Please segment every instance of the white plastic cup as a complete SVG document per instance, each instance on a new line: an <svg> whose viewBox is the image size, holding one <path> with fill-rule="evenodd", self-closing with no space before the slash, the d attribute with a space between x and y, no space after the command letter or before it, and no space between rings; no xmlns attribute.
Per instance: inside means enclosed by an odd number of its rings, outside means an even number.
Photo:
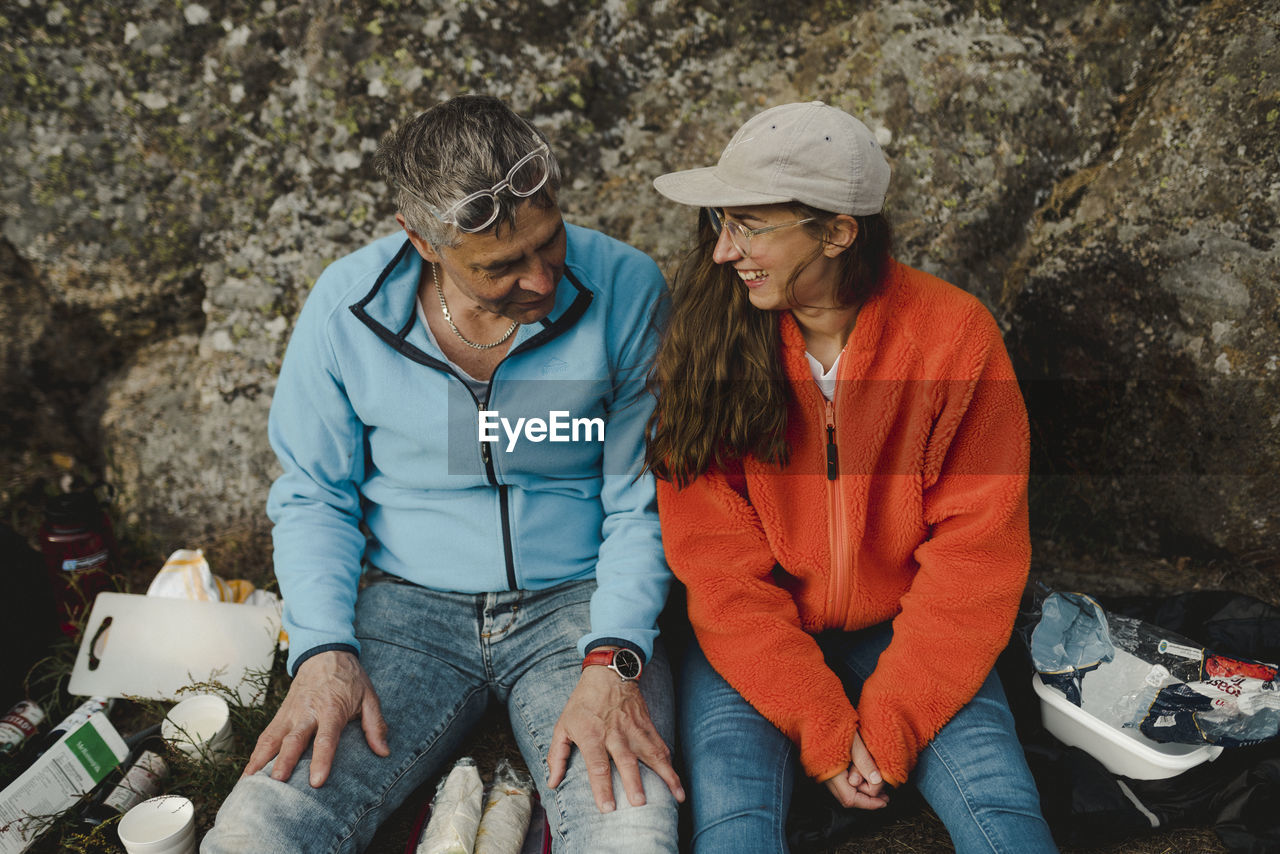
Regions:
<svg viewBox="0 0 1280 854"><path fill-rule="evenodd" d="M188 798L172 795L166 795L149 799L135 806L126 813L117 826L119 837L128 854L196 854L197 850L195 833L194 810L192 802Z"/></svg>
<svg viewBox="0 0 1280 854"><path fill-rule="evenodd" d="M196 695L183 700L170 709L161 725L161 736L175 748L192 757L216 757L226 752L231 743L230 710L225 700L215 695Z"/></svg>

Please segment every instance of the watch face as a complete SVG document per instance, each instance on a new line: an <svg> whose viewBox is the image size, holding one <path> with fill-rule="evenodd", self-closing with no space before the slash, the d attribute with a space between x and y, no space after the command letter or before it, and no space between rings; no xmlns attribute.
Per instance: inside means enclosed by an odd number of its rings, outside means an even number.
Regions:
<svg viewBox="0 0 1280 854"><path fill-rule="evenodd" d="M615 651L613 663L622 679L633 680L639 678L642 668L641 660L638 655L630 649L624 648Z"/></svg>

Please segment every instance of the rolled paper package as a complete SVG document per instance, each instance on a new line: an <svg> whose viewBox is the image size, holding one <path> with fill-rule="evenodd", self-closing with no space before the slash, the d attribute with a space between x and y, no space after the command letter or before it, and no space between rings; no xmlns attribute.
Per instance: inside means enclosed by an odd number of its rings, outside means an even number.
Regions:
<svg viewBox="0 0 1280 854"><path fill-rule="evenodd" d="M528 830L532 811L533 784L531 780L514 769L505 757L499 763L496 769L493 783L487 797L477 834L474 854L520 854Z"/></svg>
<svg viewBox="0 0 1280 854"><path fill-rule="evenodd" d="M474 760L467 756L458 761L438 788L432 803L431 817L419 841L415 854L473 854L483 806L483 784Z"/></svg>

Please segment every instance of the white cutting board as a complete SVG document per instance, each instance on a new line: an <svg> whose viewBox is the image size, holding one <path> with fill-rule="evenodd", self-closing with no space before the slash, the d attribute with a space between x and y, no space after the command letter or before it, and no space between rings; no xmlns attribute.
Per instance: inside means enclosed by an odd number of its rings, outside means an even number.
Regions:
<svg viewBox="0 0 1280 854"><path fill-rule="evenodd" d="M201 682L216 681L238 693L242 705L260 705L264 679L244 679L249 674L270 671L281 624L279 606L207 602L118 593L101 593L96 597L75 662L68 689L72 695L116 697L130 696L169 701L177 699L179 689ZM106 619L111 618L101 641L95 644Z"/></svg>

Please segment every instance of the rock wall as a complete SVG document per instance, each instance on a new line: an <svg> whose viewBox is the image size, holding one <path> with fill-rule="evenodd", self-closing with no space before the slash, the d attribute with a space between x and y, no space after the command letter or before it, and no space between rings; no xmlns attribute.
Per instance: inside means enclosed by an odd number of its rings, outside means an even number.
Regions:
<svg viewBox="0 0 1280 854"><path fill-rule="evenodd" d="M997 0L736 2L535 0L430 2L140 2L127 5L9 0L0 15L0 292L0 397L16 430L0 453L0 502L11 509L73 457L117 483L125 523L174 548L233 526L265 524L260 510L276 465L264 438L267 407L293 316L326 263L395 226L387 194L370 167L378 136L399 118L456 93L482 91L502 96L549 133L567 174L562 203L571 220L604 229L648 251L672 273L691 223L690 212L665 204L648 183L659 172L712 162L733 128L765 105L818 98L860 115L881 136L894 168L889 203L901 258L972 290L996 312L1026 388L1036 436L1033 524L1040 536L1090 546L1279 558L1280 295L1276 213L1280 206L1280 2L1068 1L1000 5Z"/></svg>

